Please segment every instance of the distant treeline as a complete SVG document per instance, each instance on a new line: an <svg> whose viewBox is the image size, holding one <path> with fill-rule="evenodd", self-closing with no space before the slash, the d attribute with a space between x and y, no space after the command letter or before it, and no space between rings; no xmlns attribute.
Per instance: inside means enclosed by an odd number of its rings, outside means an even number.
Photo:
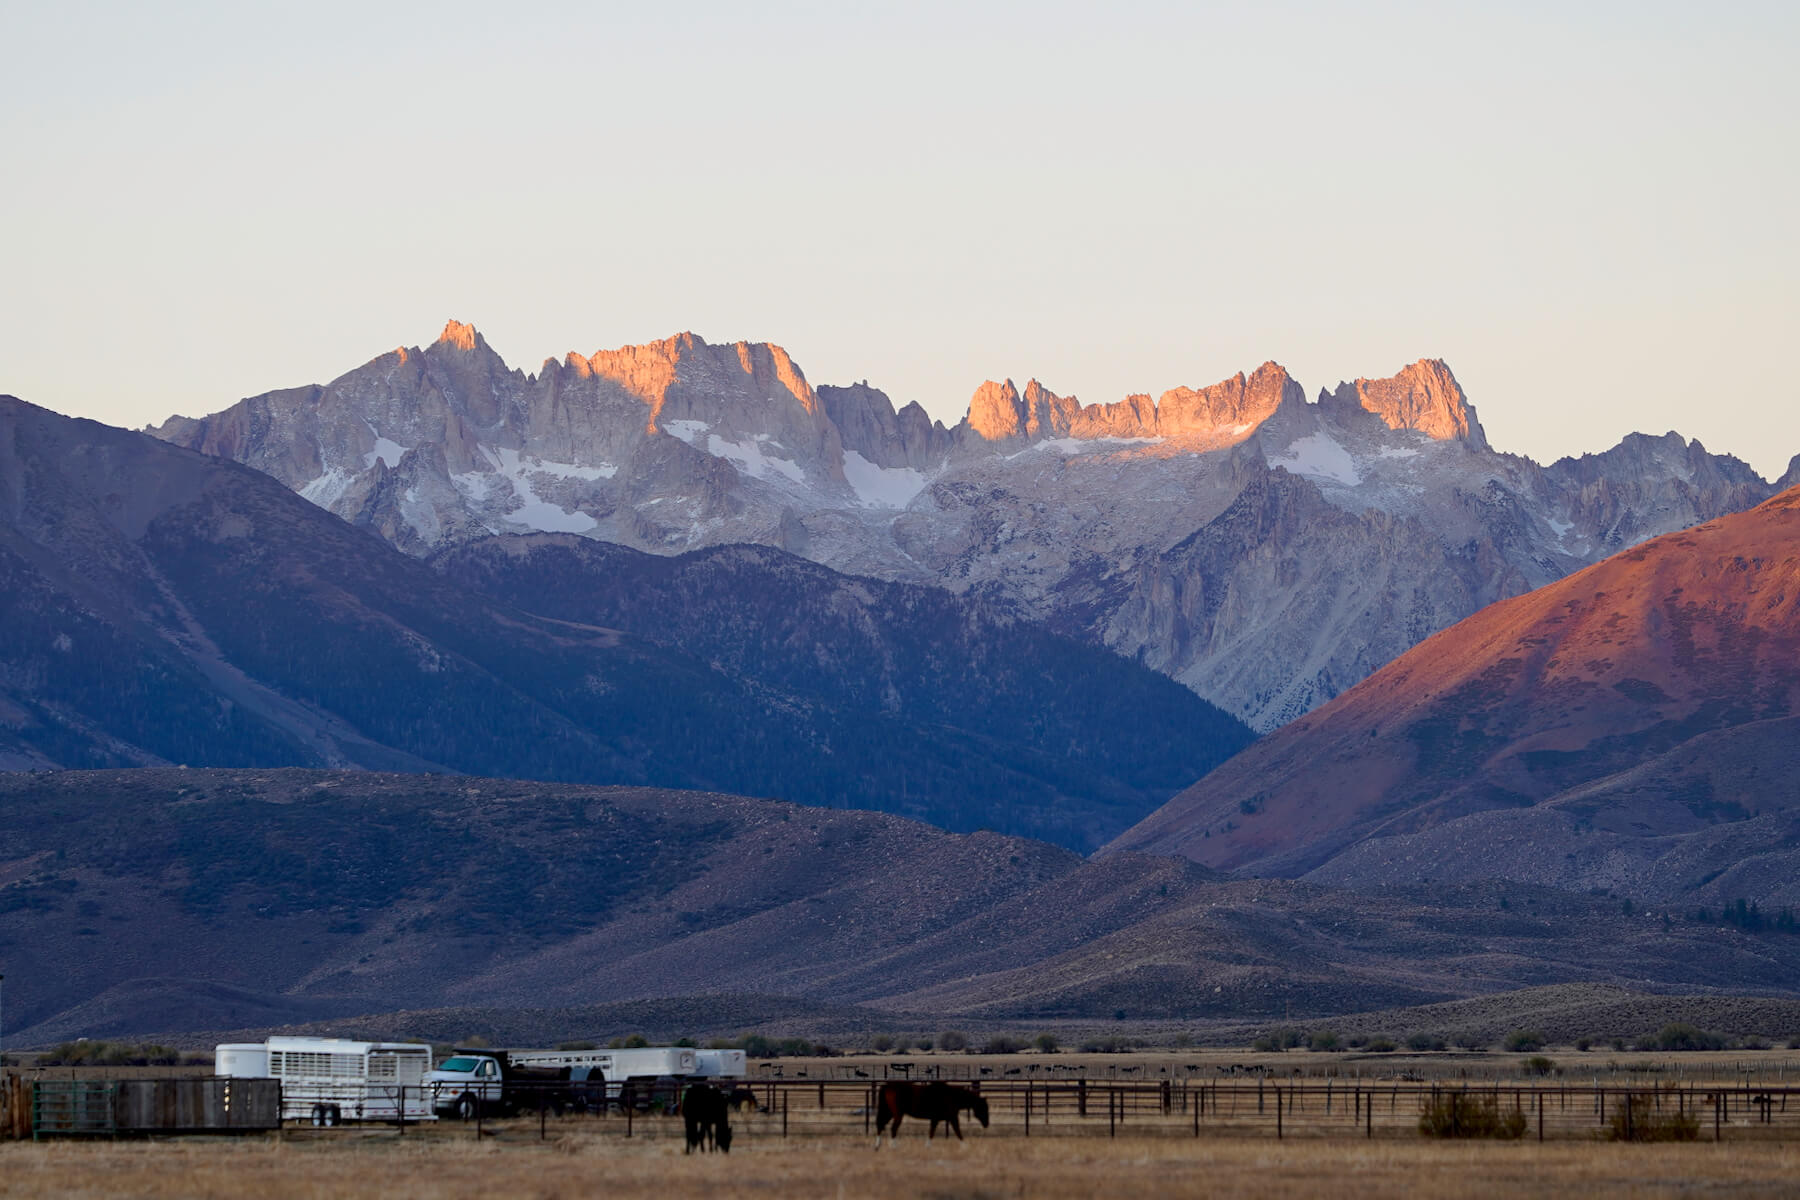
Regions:
<svg viewBox="0 0 1800 1200"><path fill-rule="evenodd" d="M192 1065L207 1065L212 1061L210 1056L203 1053L181 1051L161 1045L117 1043L83 1039L59 1044L37 1056L37 1066L126 1067Z"/></svg>

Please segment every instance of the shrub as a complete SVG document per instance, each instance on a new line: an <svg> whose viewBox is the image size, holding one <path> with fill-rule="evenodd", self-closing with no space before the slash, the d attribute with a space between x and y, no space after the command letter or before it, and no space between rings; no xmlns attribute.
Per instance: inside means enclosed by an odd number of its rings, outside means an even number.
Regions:
<svg viewBox="0 0 1800 1200"><path fill-rule="evenodd" d="M1689 1051L1718 1050L1726 1048L1726 1039L1719 1035L1709 1033L1687 1023L1676 1022L1665 1025L1647 1044L1649 1048L1665 1051Z"/></svg>
<svg viewBox="0 0 1800 1200"><path fill-rule="evenodd" d="M1397 1049L1397 1044L1391 1039L1384 1036L1379 1036L1369 1040L1365 1048L1368 1052L1377 1053L1391 1053Z"/></svg>
<svg viewBox="0 0 1800 1200"><path fill-rule="evenodd" d="M1018 1053L1026 1048L1026 1044L1021 1040L1005 1035L996 1035L988 1039L982 1047L981 1054L1003 1055Z"/></svg>
<svg viewBox="0 0 1800 1200"><path fill-rule="evenodd" d="M82 1040L58 1044L38 1057L37 1064L45 1066L179 1066L183 1058L179 1051L161 1045L116 1043Z"/></svg>
<svg viewBox="0 0 1800 1200"><path fill-rule="evenodd" d="M1534 1055L1525 1062L1524 1069L1528 1074L1536 1076L1547 1076L1552 1073L1555 1067L1554 1061L1542 1055Z"/></svg>
<svg viewBox="0 0 1800 1200"><path fill-rule="evenodd" d="M1407 1039L1406 1044L1409 1049L1415 1051L1442 1051L1446 1049L1447 1043L1446 1039L1439 1035L1421 1032L1410 1035Z"/></svg>
<svg viewBox="0 0 1800 1200"><path fill-rule="evenodd" d="M1035 1049L1043 1053L1056 1053L1059 1046L1058 1039L1050 1033L1041 1033L1034 1040Z"/></svg>
<svg viewBox="0 0 1800 1200"><path fill-rule="evenodd" d="M1490 1044L1487 1040L1475 1034L1462 1034L1455 1039L1455 1045L1461 1049L1474 1052L1485 1051Z"/></svg>
<svg viewBox="0 0 1800 1200"><path fill-rule="evenodd" d="M598 1049L596 1042L583 1040L560 1042L554 1047L560 1051L588 1051Z"/></svg>
<svg viewBox="0 0 1800 1200"><path fill-rule="evenodd" d="M930 1052L934 1047L934 1039L927 1037L918 1040L917 1047L921 1052Z"/></svg>
<svg viewBox="0 0 1800 1200"><path fill-rule="evenodd" d="M1654 1092L1626 1094L1615 1106L1609 1121L1607 1133L1612 1140L1645 1142L1694 1141L1699 1137L1698 1117L1666 1106Z"/></svg>
<svg viewBox="0 0 1800 1200"><path fill-rule="evenodd" d="M1340 1038L1334 1030L1322 1029L1313 1032L1307 1036L1307 1046L1314 1051L1336 1051L1340 1046Z"/></svg>
<svg viewBox="0 0 1800 1200"><path fill-rule="evenodd" d="M1420 1131L1423 1136L1446 1138L1484 1138L1519 1139L1525 1134L1528 1122L1524 1113L1516 1109L1502 1110L1494 1096L1478 1096L1452 1091L1425 1098L1421 1101Z"/></svg>
<svg viewBox="0 0 1800 1200"><path fill-rule="evenodd" d="M1110 1036L1102 1038L1091 1039L1082 1043L1081 1050L1086 1053L1124 1053L1130 1051L1133 1044L1130 1039L1118 1036Z"/></svg>
<svg viewBox="0 0 1800 1200"><path fill-rule="evenodd" d="M1540 1031L1533 1029L1515 1029L1507 1034L1503 1042L1503 1048L1510 1052L1532 1052L1542 1049L1546 1040Z"/></svg>
<svg viewBox="0 0 1800 1200"><path fill-rule="evenodd" d="M1299 1029L1285 1027L1275 1029L1253 1041L1252 1048L1257 1050L1282 1051L1298 1047L1306 1043L1306 1037Z"/></svg>
<svg viewBox="0 0 1800 1200"><path fill-rule="evenodd" d="M955 1030L945 1030L938 1035L937 1044L940 1049L946 1052L958 1052L966 1050L968 1046L968 1038L966 1034Z"/></svg>
<svg viewBox="0 0 1800 1200"><path fill-rule="evenodd" d="M875 1051L883 1053L889 1052L894 1047L894 1038L887 1034L878 1034L871 1039L871 1046Z"/></svg>
<svg viewBox="0 0 1800 1200"><path fill-rule="evenodd" d="M1588 1038L1584 1037L1578 1039L1575 1043L1575 1048L1581 1052L1585 1052L1589 1050L1592 1044L1592 1040Z"/></svg>

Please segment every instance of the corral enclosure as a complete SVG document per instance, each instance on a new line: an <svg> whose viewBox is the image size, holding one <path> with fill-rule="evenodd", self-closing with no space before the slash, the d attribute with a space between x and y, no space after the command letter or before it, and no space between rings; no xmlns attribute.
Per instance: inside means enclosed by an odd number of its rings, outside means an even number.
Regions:
<svg viewBox="0 0 1800 1200"><path fill-rule="evenodd" d="M682 1121L653 1112L556 1115L548 1110L499 1121L286 1129L231 1138L70 1139L0 1144L0 1170L8 1195L242 1197L245 1193L380 1196L409 1178L448 1198L514 1193L525 1179L536 1196L666 1196L673 1190L813 1196L1075 1196L1145 1192L1171 1197L1230 1195L1483 1196L1510 1190L1673 1196L1704 1188L1739 1195L1787 1195L1800 1163L1800 1057L1781 1052L1635 1056L1587 1055L1588 1076L1527 1077L1524 1055L1444 1055L1434 1079L1408 1079L1430 1055L1370 1062L1368 1056L1301 1053L1233 1056L1217 1053L1182 1056L937 1056L764 1060L746 1083L758 1103L735 1115L732 1154L685 1156ZM963 1144L943 1135L928 1144L922 1124L908 1119L896 1144L875 1151L870 1101L882 1075L918 1074L927 1065L968 1075L991 1105L988 1129L965 1115ZM1525 1114L1526 1135L1510 1142L1428 1138L1418 1132L1421 1107L1448 1097ZM1697 1140L1680 1145L1611 1141L1621 1103L1627 1112L1694 1114ZM106 1075L106 1071L43 1071L45 1079Z"/></svg>

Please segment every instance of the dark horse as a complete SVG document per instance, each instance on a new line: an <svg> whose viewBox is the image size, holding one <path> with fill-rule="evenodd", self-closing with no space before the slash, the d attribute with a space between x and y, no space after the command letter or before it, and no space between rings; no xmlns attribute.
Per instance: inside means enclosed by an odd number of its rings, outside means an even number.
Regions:
<svg viewBox="0 0 1800 1200"><path fill-rule="evenodd" d="M989 1107L987 1101L971 1089L934 1081L930 1083L894 1082L883 1083L878 1094L876 1120L876 1148L880 1147L883 1130L889 1131L890 1140L895 1139L903 1117L912 1117L929 1122L928 1140L933 1139L939 1122L946 1123L961 1142L963 1138L958 1114L965 1110L972 1112L985 1129L989 1124Z"/></svg>
<svg viewBox="0 0 1800 1200"><path fill-rule="evenodd" d="M690 1153L697 1149L715 1149L721 1152L729 1152L732 1139L732 1134L729 1122L729 1102L725 1093L710 1084L697 1084L687 1088L681 1099L681 1108L686 1130L686 1152Z"/></svg>

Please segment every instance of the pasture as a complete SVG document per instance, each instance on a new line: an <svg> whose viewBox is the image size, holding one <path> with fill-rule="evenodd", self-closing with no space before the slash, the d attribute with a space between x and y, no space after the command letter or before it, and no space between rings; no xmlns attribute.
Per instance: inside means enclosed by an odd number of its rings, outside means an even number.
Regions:
<svg viewBox="0 0 1800 1200"><path fill-rule="evenodd" d="M1464 1196L1574 1194L1588 1196L1791 1195L1800 1172L1800 1085L1790 1052L1640 1056L1555 1054L1571 1068L1551 1078L1528 1076L1525 1056L1490 1054L1405 1058L1299 1053L1253 1056L1214 1051L1192 1056L913 1056L911 1076L934 1064L940 1075L973 1076L992 1112L988 1129L965 1119L966 1143L925 1140L923 1124L908 1121L897 1144L874 1150L872 1099L898 1059L785 1059L753 1066L750 1083L762 1108L733 1114L731 1154L686 1154L683 1121L663 1115L531 1114L503 1121L317 1129L291 1126L278 1135L0 1143L0 1193L10 1196L277 1197L387 1196L424 1187L441 1196L662 1196L695 1192L789 1197L1218 1196ZM1418 1134L1420 1104L1455 1091L1526 1115L1529 1131L1517 1142L1440 1141ZM1697 1118L1699 1140L1676 1144L1615 1143L1605 1136L1622 1096Z"/></svg>
<svg viewBox="0 0 1800 1200"><path fill-rule="evenodd" d="M8 1197L128 1197L238 1200L250 1196L375 1198L422 1192L441 1197L666 1197L672 1195L910 1198L1084 1197L1102 1195L1314 1197L1488 1197L1499 1194L1659 1197L1695 1194L1750 1197L1791 1195L1800 1165L1800 1146L1771 1143L1630 1146L1587 1142L1457 1144L1395 1139L1364 1143L1330 1140L1075 1138L1029 1140L974 1132L965 1145L910 1139L876 1153L861 1138L827 1134L741 1141L730 1155L683 1155L679 1124L627 1141L585 1127L558 1127L549 1140L538 1141L536 1123L525 1121L478 1140L443 1130L402 1140L382 1132L346 1131L250 1141L194 1140L145 1143L16 1143L0 1145L0 1180Z"/></svg>

